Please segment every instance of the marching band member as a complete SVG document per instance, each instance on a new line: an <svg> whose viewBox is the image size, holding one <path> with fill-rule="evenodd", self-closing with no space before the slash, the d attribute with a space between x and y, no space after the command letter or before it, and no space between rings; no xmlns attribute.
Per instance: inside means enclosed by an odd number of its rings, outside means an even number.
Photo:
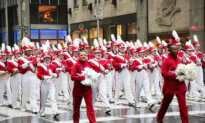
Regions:
<svg viewBox="0 0 205 123"><path fill-rule="evenodd" d="M13 55L12 51L10 46L6 46L7 61L6 63L7 69L9 76L9 80L6 84L6 92L7 100L6 100L8 105L10 106L8 107L12 107L12 97L11 82L11 78L10 74L8 70L8 61L10 61L12 59Z"/></svg>
<svg viewBox="0 0 205 123"><path fill-rule="evenodd" d="M88 59L94 59L94 53L93 55L90 51L90 47L86 38L83 38L82 42L83 44L83 48L88 55Z"/></svg>
<svg viewBox="0 0 205 123"><path fill-rule="evenodd" d="M196 63L198 70L198 76L196 82L197 80L197 82L200 86L204 86L204 78L202 64L203 57L203 53L199 51L200 49L200 44L198 40L198 38L195 34L193 37L194 41L193 44L195 51L194 52L196 55L197 56Z"/></svg>
<svg viewBox="0 0 205 123"><path fill-rule="evenodd" d="M21 74L19 72L18 65L19 67L18 60L21 57L22 53L19 48L15 43L14 45L14 49L13 51L14 59L9 60L7 64L8 66L8 72L9 72L11 76L11 80L9 81L11 81L12 97L12 106L14 109L18 107L17 102L18 97L21 95ZM21 103L21 100L20 101Z"/></svg>
<svg viewBox="0 0 205 123"><path fill-rule="evenodd" d="M11 93L9 89L6 87L8 84L10 80L9 74L7 68L7 53L6 48L4 43L2 43L1 51L0 56L1 54L0 67L0 106L7 105L11 108L12 108L11 103L12 102L8 102L8 104L6 104L6 102L4 101L7 101L2 97L4 97L4 93L5 91L7 95L7 99L8 97L9 99L6 100L10 101L11 101L10 97L11 98L9 94Z"/></svg>
<svg viewBox="0 0 205 123"><path fill-rule="evenodd" d="M136 97L136 82L137 78L135 77L137 77L137 73L138 71L134 69L133 70L133 65L132 65L129 67L130 71L130 77L131 75L130 81L131 91L133 96ZM137 60L138 56L137 50L133 43L132 42L130 43L131 47L130 51L131 55L131 59L132 63L136 62L134 61Z"/></svg>
<svg viewBox="0 0 205 123"><path fill-rule="evenodd" d="M107 89L108 93L107 91L109 100L110 103L114 103L113 90L113 82L114 78L113 80L114 76L112 74L113 68L114 70L112 63L112 59L110 59L109 55L109 51L108 53L107 49L105 49L101 52L103 52L103 59L107 60L106 61L106 64L107 68L109 71L105 76L105 82L107 82Z"/></svg>
<svg viewBox="0 0 205 123"><path fill-rule="evenodd" d="M151 93L153 88L154 89L154 93L156 94L158 102L162 101L160 99L161 95L160 84L160 73L159 68L158 64L159 66L158 60L159 62L159 58L157 54L157 50L152 43L153 42L149 42L149 49L150 53L149 57L151 60L150 64L149 62L149 67L148 67L149 69L148 74L149 72L148 76L149 74L150 87L150 91Z"/></svg>
<svg viewBox="0 0 205 123"><path fill-rule="evenodd" d="M45 45L43 46L44 54L42 55L43 59L43 63L39 64L37 71L37 75L40 80L41 80L40 91L40 116L43 117L45 116L45 112L46 100L48 99L48 95L50 98L49 102L50 100L51 104L52 114L54 114L54 117L57 121L59 115L57 110L57 105L55 97L56 90L55 85L54 78L60 77L56 69L55 65L52 64L51 60L52 60L49 52L48 51L46 46Z"/></svg>
<svg viewBox="0 0 205 123"><path fill-rule="evenodd" d="M121 89L121 87L123 87L125 92L126 99L128 100L128 105L134 107L135 107L134 103L134 99L131 92L130 85L130 75L128 67L130 64L131 66L130 61L130 56L129 56L126 54L125 53L126 50L125 45L121 38L118 36L119 37L118 39L120 43L118 43L119 53L116 55L115 56L113 60L113 65L115 69L116 73L116 88L114 98L115 104L119 104L119 100Z"/></svg>
<svg viewBox="0 0 205 123"><path fill-rule="evenodd" d="M87 67L91 67L87 59L87 55L85 51L80 51L79 54L79 59L76 64L72 67L71 74L71 78L74 82L73 95L73 107L74 111L73 116L73 122L75 123L79 123L80 117L80 107L82 99L84 99L86 104L86 106L87 116L90 122L91 123L96 123L95 112L93 107L92 98L92 88L89 86L85 86L81 84L81 81L85 80L85 76L83 76L81 75L83 70Z"/></svg>
<svg viewBox="0 0 205 123"><path fill-rule="evenodd" d="M28 38L24 37L22 41L22 47L24 51L24 57L20 57L18 61L19 65L19 70L22 75L22 88L21 107L21 111L25 111L26 109L27 100L28 101L30 101L31 108L32 112L36 114L38 109L37 102L36 96L37 97L36 93L36 89L32 89L36 87L36 73L35 75L37 63L35 58L33 57L32 56L32 50L33 50L30 44L30 40Z"/></svg>
<svg viewBox="0 0 205 123"><path fill-rule="evenodd" d="M89 62L91 66L91 68L93 68L96 72L101 74L99 79L97 80L96 84L92 86L92 91L93 105L95 105L97 93L98 89L99 91L99 95L104 104L106 109L105 113L110 114L111 109L110 108L108 97L107 94L108 96L107 85L108 87L105 77L105 75L110 71L105 68L107 68L106 65L106 60L102 59L102 52L100 48L100 46L103 46L101 45L103 44L99 45L97 40L95 38L94 42L94 46L95 46L93 49L94 54L95 58L96 59L93 59L89 60Z"/></svg>
<svg viewBox="0 0 205 123"><path fill-rule="evenodd" d="M140 103L140 95L143 88L144 92L144 96L146 97L148 103L149 109L153 109L152 108L154 105L149 89L149 78L147 70L148 66L148 64L149 64L151 60L149 58L145 57L145 51L143 46L139 40L137 40L136 45L139 56L133 63L133 69L138 71L136 78L136 107L140 108L141 107L139 103Z"/></svg>
<svg viewBox="0 0 205 123"><path fill-rule="evenodd" d="M64 59L64 52L63 52L61 44L58 44L58 49L56 53L57 53L57 59L56 59L53 61L51 62L55 65L56 69L59 73L59 77L55 79L56 87L56 99L58 99L58 95L60 92L61 90L63 93L64 99L69 105L70 103L68 91L68 85L67 81L68 79L65 73L65 69L64 64L67 64L65 63L66 61Z"/></svg>
<svg viewBox="0 0 205 123"><path fill-rule="evenodd" d="M168 48L170 53L163 63L161 67L161 71L164 78L163 92L164 96L159 110L157 116L157 121L158 123L162 123L166 112L174 96L175 95L176 95L179 105L180 111L180 115L182 122L183 123L188 123L188 111L186 103L186 86L184 82L179 82L176 78L176 73L174 72L179 64L182 63L182 62L178 56L179 49L178 48L175 43L171 42L174 44L169 44Z"/></svg>
<svg viewBox="0 0 205 123"><path fill-rule="evenodd" d="M189 81L187 79L186 85L187 83L188 92L189 90L188 96L193 98L197 101L200 101L200 95L199 91L200 89L196 81L197 80ZM193 52L194 49L191 43L191 39L190 41L187 41L184 48L185 52L186 62L186 64L195 63L197 62L197 57Z"/></svg>
<svg viewBox="0 0 205 123"><path fill-rule="evenodd" d="M71 57L66 60L67 64L66 71L70 72L69 73L69 82L68 80L69 88L70 103L71 102L70 104L73 104L73 96L72 95L74 83L71 78L71 72L72 68L77 61L78 60L79 52L79 46L80 40L76 39L75 38L74 43L72 47L72 57Z"/></svg>

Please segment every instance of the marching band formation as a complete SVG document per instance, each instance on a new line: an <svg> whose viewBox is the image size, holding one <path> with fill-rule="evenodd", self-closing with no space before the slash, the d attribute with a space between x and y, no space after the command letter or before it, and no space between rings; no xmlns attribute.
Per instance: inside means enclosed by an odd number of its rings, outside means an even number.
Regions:
<svg viewBox="0 0 205 123"><path fill-rule="evenodd" d="M41 116L45 116L45 105L48 100L50 103L54 117L58 117L58 110L57 101L59 95L63 96L64 101L71 107L74 105L75 118L79 120L79 109L75 111L75 107L79 108L80 105L87 108L88 116L90 122L96 122L92 117L94 111L89 108L93 104L94 106L96 101L100 101L105 105L103 105L106 114L110 114L111 111L110 104L113 103L120 106L120 99L124 94L129 106L140 108L140 101L146 102L149 109L152 109L156 103L160 103L162 99L162 89L164 82L163 76L161 70L162 63L167 59L169 53L166 40L165 42L156 36L157 44L156 48L152 42L145 42L142 44L140 40L133 42L123 41L120 36L117 36L117 40L112 33L110 43L102 39L94 40L92 48L87 42L86 37L82 40L78 38L73 41L70 36L66 36L64 45L59 44L55 45L50 45L48 41L40 47L37 42L35 47L26 36L22 40L21 47L14 43L14 47L7 46L3 43L1 47L0 58L0 104L1 106L5 105L15 109L20 108L23 112L27 110L28 101L30 102L31 110L35 115L38 111ZM203 74L203 66L205 66L205 58L203 53L199 51L200 45L196 35L193 36L193 41L187 41L183 50L181 48L180 39L175 30L173 33L173 38L170 38L168 42L175 43L180 50L177 57L183 61L183 64L195 63L197 65L198 73L198 78L195 80L185 82L187 90L186 97L198 101L205 97ZM95 72L100 73L100 77L91 88L84 86L77 82L86 79L79 75L86 66L92 68ZM80 64L79 59L79 54L82 50L86 52L86 58L89 62L85 64ZM82 98L76 98L76 95L85 95L81 105ZM86 96L85 92L89 92L90 90L93 96ZM37 103L40 98L40 108ZM167 89L168 92L168 89L175 85L171 85ZM89 101L90 98L92 102Z"/></svg>

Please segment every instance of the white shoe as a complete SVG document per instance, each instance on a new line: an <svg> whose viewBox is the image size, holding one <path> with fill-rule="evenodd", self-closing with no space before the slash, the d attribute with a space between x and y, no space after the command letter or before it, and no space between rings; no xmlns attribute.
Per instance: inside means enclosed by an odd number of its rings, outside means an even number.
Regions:
<svg viewBox="0 0 205 123"><path fill-rule="evenodd" d="M106 108L106 109L105 113L109 115L110 115L111 109L110 108Z"/></svg>
<svg viewBox="0 0 205 123"><path fill-rule="evenodd" d="M23 112L27 111L25 109L21 108L21 111Z"/></svg>
<svg viewBox="0 0 205 123"><path fill-rule="evenodd" d="M43 113L39 115L41 116L39 117L45 117L45 114Z"/></svg>
<svg viewBox="0 0 205 123"><path fill-rule="evenodd" d="M136 103L136 107L138 108L142 108L141 107L139 103Z"/></svg>

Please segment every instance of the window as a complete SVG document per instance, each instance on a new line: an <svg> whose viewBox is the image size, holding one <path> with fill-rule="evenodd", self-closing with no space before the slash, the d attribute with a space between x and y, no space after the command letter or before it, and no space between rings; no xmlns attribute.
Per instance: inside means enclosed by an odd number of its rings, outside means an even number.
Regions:
<svg viewBox="0 0 205 123"><path fill-rule="evenodd" d="M14 43L17 43L20 39L20 31L18 30L16 31L14 31Z"/></svg>
<svg viewBox="0 0 205 123"><path fill-rule="evenodd" d="M39 4L39 0L31 0L30 3L33 4Z"/></svg>
<svg viewBox="0 0 205 123"><path fill-rule="evenodd" d="M65 37L67 34L67 30L58 30L58 39L65 39Z"/></svg>
<svg viewBox="0 0 205 123"><path fill-rule="evenodd" d="M39 39L39 30L30 30L31 39Z"/></svg>
<svg viewBox="0 0 205 123"><path fill-rule="evenodd" d="M40 23L48 23L46 24L51 23L57 23L57 15L56 6L39 6L38 9L39 14L40 18Z"/></svg>
<svg viewBox="0 0 205 123"><path fill-rule="evenodd" d="M59 5L67 5L67 0L59 0Z"/></svg>
<svg viewBox="0 0 205 123"><path fill-rule="evenodd" d="M58 0L50 0L50 4L53 5L57 5L58 4ZM65 1L66 1L67 0L65 0Z"/></svg>
<svg viewBox="0 0 205 123"><path fill-rule="evenodd" d="M95 4L96 2L97 4L97 0L95 0ZM100 0L98 0L98 1L100 4Z"/></svg>
<svg viewBox="0 0 205 123"><path fill-rule="evenodd" d="M86 6L87 4L87 0L82 0L83 2L83 6Z"/></svg>
<svg viewBox="0 0 205 123"><path fill-rule="evenodd" d="M39 21L38 7L38 5L30 5L30 20L31 24L38 24L39 23L38 19Z"/></svg>
<svg viewBox="0 0 205 123"><path fill-rule="evenodd" d="M67 18L67 6L65 5L59 5L58 8L58 24L67 24L68 23Z"/></svg>
<svg viewBox="0 0 205 123"><path fill-rule="evenodd" d="M79 6L79 0L74 0L74 8L78 8Z"/></svg>
<svg viewBox="0 0 205 123"><path fill-rule="evenodd" d="M45 40L50 39L57 39L57 31L55 30L40 30L40 39L47 39Z"/></svg>
<svg viewBox="0 0 205 123"><path fill-rule="evenodd" d="M5 31L2 35L2 43L5 43L6 41L6 33Z"/></svg>
<svg viewBox="0 0 205 123"><path fill-rule="evenodd" d="M0 9L0 28L6 27L5 26L5 10L4 9Z"/></svg>
<svg viewBox="0 0 205 123"><path fill-rule="evenodd" d="M0 0L0 9L2 8L6 8L4 6L4 0Z"/></svg>
<svg viewBox="0 0 205 123"><path fill-rule="evenodd" d="M49 3L49 0L41 0L41 4L46 5L50 4Z"/></svg>

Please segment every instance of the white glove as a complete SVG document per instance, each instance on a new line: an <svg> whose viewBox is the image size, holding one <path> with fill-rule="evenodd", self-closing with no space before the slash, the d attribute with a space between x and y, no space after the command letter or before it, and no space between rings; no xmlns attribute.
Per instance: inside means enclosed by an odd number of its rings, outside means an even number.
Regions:
<svg viewBox="0 0 205 123"><path fill-rule="evenodd" d="M147 69L148 65L146 64L145 63L144 68Z"/></svg>
<svg viewBox="0 0 205 123"><path fill-rule="evenodd" d="M56 68L57 71L60 71L64 68Z"/></svg>
<svg viewBox="0 0 205 123"><path fill-rule="evenodd" d="M45 81L46 80L52 79L52 76L45 76L43 77Z"/></svg>
<svg viewBox="0 0 205 123"><path fill-rule="evenodd" d="M103 71L106 69L101 65L100 64L100 69Z"/></svg>
<svg viewBox="0 0 205 123"><path fill-rule="evenodd" d="M105 70L104 72L105 74L109 73L109 70Z"/></svg>
<svg viewBox="0 0 205 123"><path fill-rule="evenodd" d="M27 68L29 66L29 62L25 63L22 65L23 70L24 69Z"/></svg>
<svg viewBox="0 0 205 123"><path fill-rule="evenodd" d="M144 66L145 65L140 65L139 64L138 69L142 69Z"/></svg>
<svg viewBox="0 0 205 123"><path fill-rule="evenodd" d="M153 68L155 66L150 62L149 64L150 68Z"/></svg>
<svg viewBox="0 0 205 123"><path fill-rule="evenodd" d="M6 73L6 71L0 71L0 74Z"/></svg>
<svg viewBox="0 0 205 123"><path fill-rule="evenodd" d="M121 68L123 68L127 66L127 64L121 64Z"/></svg>
<svg viewBox="0 0 205 123"><path fill-rule="evenodd" d="M16 67L14 70L14 73L20 72L19 71Z"/></svg>
<svg viewBox="0 0 205 123"><path fill-rule="evenodd" d="M55 73L53 73L52 76L53 77L57 78L57 74Z"/></svg>

